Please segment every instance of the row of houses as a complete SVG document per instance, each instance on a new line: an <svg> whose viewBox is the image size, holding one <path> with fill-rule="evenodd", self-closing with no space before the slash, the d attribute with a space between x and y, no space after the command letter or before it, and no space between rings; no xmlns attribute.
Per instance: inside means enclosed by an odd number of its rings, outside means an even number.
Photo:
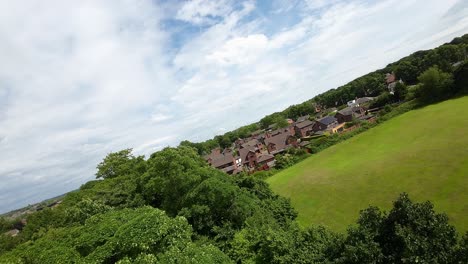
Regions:
<svg viewBox="0 0 468 264"><path fill-rule="evenodd" d="M303 148L310 143L307 141L312 136L327 133L338 133L344 131L345 124L355 119L366 120L372 119L372 115L366 115L366 108L362 106L375 98L369 97L364 97L349 102L346 108L339 110L335 110L323 117L315 119L308 115L300 117L295 121L288 119L288 127L274 129L271 126L265 130L259 130L252 133L250 137L236 140L231 147L224 149L216 148L203 158L213 167L221 170L229 174L236 174L243 171L250 172L261 170L267 170L275 165L275 156L282 154L291 148Z"/></svg>

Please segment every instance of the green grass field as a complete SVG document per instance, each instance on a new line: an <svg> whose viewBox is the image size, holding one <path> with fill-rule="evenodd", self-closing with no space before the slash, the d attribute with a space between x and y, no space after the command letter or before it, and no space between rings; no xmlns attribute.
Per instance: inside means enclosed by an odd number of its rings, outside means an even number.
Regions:
<svg viewBox="0 0 468 264"><path fill-rule="evenodd" d="M339 144L333 146L293 166L270 177L267 181L275 192L290 198L294 207L299 213L298 221L304 226L312 224L320 224L337 231L343 231L356 221L360 210L374 204L387 211L400 192L407 192L413 200L419 202L429 200L434 203L436 211L447 213L452 224L454 224L459 232L468 232L468 96L461 98L447 101L408 112Z"/></svg>

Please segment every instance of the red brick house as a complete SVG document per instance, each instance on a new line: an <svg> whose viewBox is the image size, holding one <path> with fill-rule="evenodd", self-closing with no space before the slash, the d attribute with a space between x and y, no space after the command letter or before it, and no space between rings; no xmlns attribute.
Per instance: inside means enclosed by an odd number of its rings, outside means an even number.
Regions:
<svg viewBox="0 0 468 264"><path fill-rule="evenodd" d="M212 150L211 154L205 156L205 160L213 167L217 169L221 170L229 174L236 174L241 171L242 171L242 165L239 161L239 158L235 156L234 155L231 150L224 150L222 154L220 150L221 149L217 148L213 150Z"/></svg>
<svg viewBox="0 0 468 264"><path fill-rule="evenodd" d="M314 123L313 127L312 128L314 132L321 131L329 129L338 124L338 122L336 118L332 116L327 116L323 118Z"/></svg>
<svg viewBox="0 0 468 264"><path fill-rule="evenodd" d="M267 170L275 165L275 159L273 155L269 154L260 154L258 158L258 170Z"/></svg>
<svg viewBox="0 0 468 264"><path fill-rule="evenodd" d="M313 131L312 129L315 122L311 121L307 119L299 123L296 123L295 127L294 125L295 133L298 137L304 137L308 136L311 131Z"/></svg>
<svg viewBox="0 0 468 264"><path fill-rule="evenodd" d="M258 162L257 159L257 153L259 153L260 152L253 147L245 147L240 149L239 150L239 156L241 160L241 162L243 166L247 166L249 168L255 168Z"/></svg>
<svg viewBox="0 0 468 264"><path fill-rule="evenodd" d="M353 116L354 118L358 118L361 117L365 113L364 109L360 107L347 107L339 111L335 114L335 117L340 124L346 122L350 122L353 120Z"/></svg>
<svg viewBox="0 0 468 264"><path fill-rule="evenodd" d="M290 135L289 133L281 133L274 136L265 139L265 144L267 147L268 152L273 155L280 153L284 151L288 148L293 147L297 145L297 141L295 137Z"/></svg>

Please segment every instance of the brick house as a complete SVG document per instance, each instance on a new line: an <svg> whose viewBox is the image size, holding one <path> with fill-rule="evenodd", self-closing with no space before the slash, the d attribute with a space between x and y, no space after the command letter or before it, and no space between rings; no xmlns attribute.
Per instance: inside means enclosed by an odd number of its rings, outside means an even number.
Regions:
<svg viewBox="0 0 468 264"><path fill-rule="evenodd" d="M353 116L354 118L358 118L362 116L365 112L363 108L361 107L347 107L339 111L335 114L335 118L336 118L339 124L346 122L350 122L353 120Z"/></svg>
<svg viewBox="0 0 468 264"><path fill-rule="evenodd" d="M265 139L265 143L269 154L275 155L276 154L283 152L287 149L294 146L294 148L297 144L297 142L296 138L288 133L281 133L274 136Z"/></svg>
<svg viewBox="0 0 468 264"><path fill-rule="evenodd" d="M213 167L217 169L221 170L229 174L236 174L241 171L242 171L242 165L240 162L239 157L236 157L231 150L226 149L221 153L220 149L218 148L217 148L213 150L212 151L209 155L205 156L205 160Z"/></svg>
<svg viewBox="0 0 468 264"><path fill-rule="evenodd" d="M304 121L296 124L294 127L295 131L295 134L299 137L304 137L308 136L311 131L313 131L312 128L315 122L311 121L307 119L307 120Z"/></svg>
<svg viewBox="0 0 468 264"><path fill-rule="evenodd" d="M327 116L323 118L314 123L313 127L312 128L314 132L321 131L329 129L338 124L338 122L336 118L332 116Z"/></svg>

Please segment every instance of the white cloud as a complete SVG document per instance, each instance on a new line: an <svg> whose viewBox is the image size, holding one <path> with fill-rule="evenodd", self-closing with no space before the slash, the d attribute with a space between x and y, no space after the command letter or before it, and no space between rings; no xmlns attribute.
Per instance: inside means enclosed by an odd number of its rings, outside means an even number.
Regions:
<svg viewBox="0 0 468 264"><path fill-rule="evenodd" d="M176 14L176 18L184 21L199 25L206 24L211 24L216 22L216 18L223 18L229 14L232 10L232 1L228 0L210 1L212 0L189 0L183 4Z"/></svg>
<svg viewBox="0 0 468 264"><path fill-rule="evenodd" d="M261 56L263 52L266 52L268 41L267 37L262 34L255 34L244 37L237 37L229 40L219 49L210 54L206 57L207 61L212 61L217 64L224 65L239 65L251 63L254 63L256 59Z"/></svg>
<svg viewBox="0 0 468 264"><path fill-rule="evenodd" d="M0 2L0 58L0 81L2 88L0 103L6 111L0 115L0 135L5 139L0 142L0 175L2 182L0 192L8 196L11 203L2 204L1 210L52 196L78 187L77 183L92 178L96 164L106 153L128 147L138 146L141 141L153 139L165 133L153 125L149 110L160 102L169 91L165 87L175 86L171 71L166 65L168 59L163 53L168 34L159 29L160 9L149 1L81 1L75 2L53 1L46 4L41 1ZM25 199L25 191L35 194ZM38 184L44 188L33 189Z"/></svg>

